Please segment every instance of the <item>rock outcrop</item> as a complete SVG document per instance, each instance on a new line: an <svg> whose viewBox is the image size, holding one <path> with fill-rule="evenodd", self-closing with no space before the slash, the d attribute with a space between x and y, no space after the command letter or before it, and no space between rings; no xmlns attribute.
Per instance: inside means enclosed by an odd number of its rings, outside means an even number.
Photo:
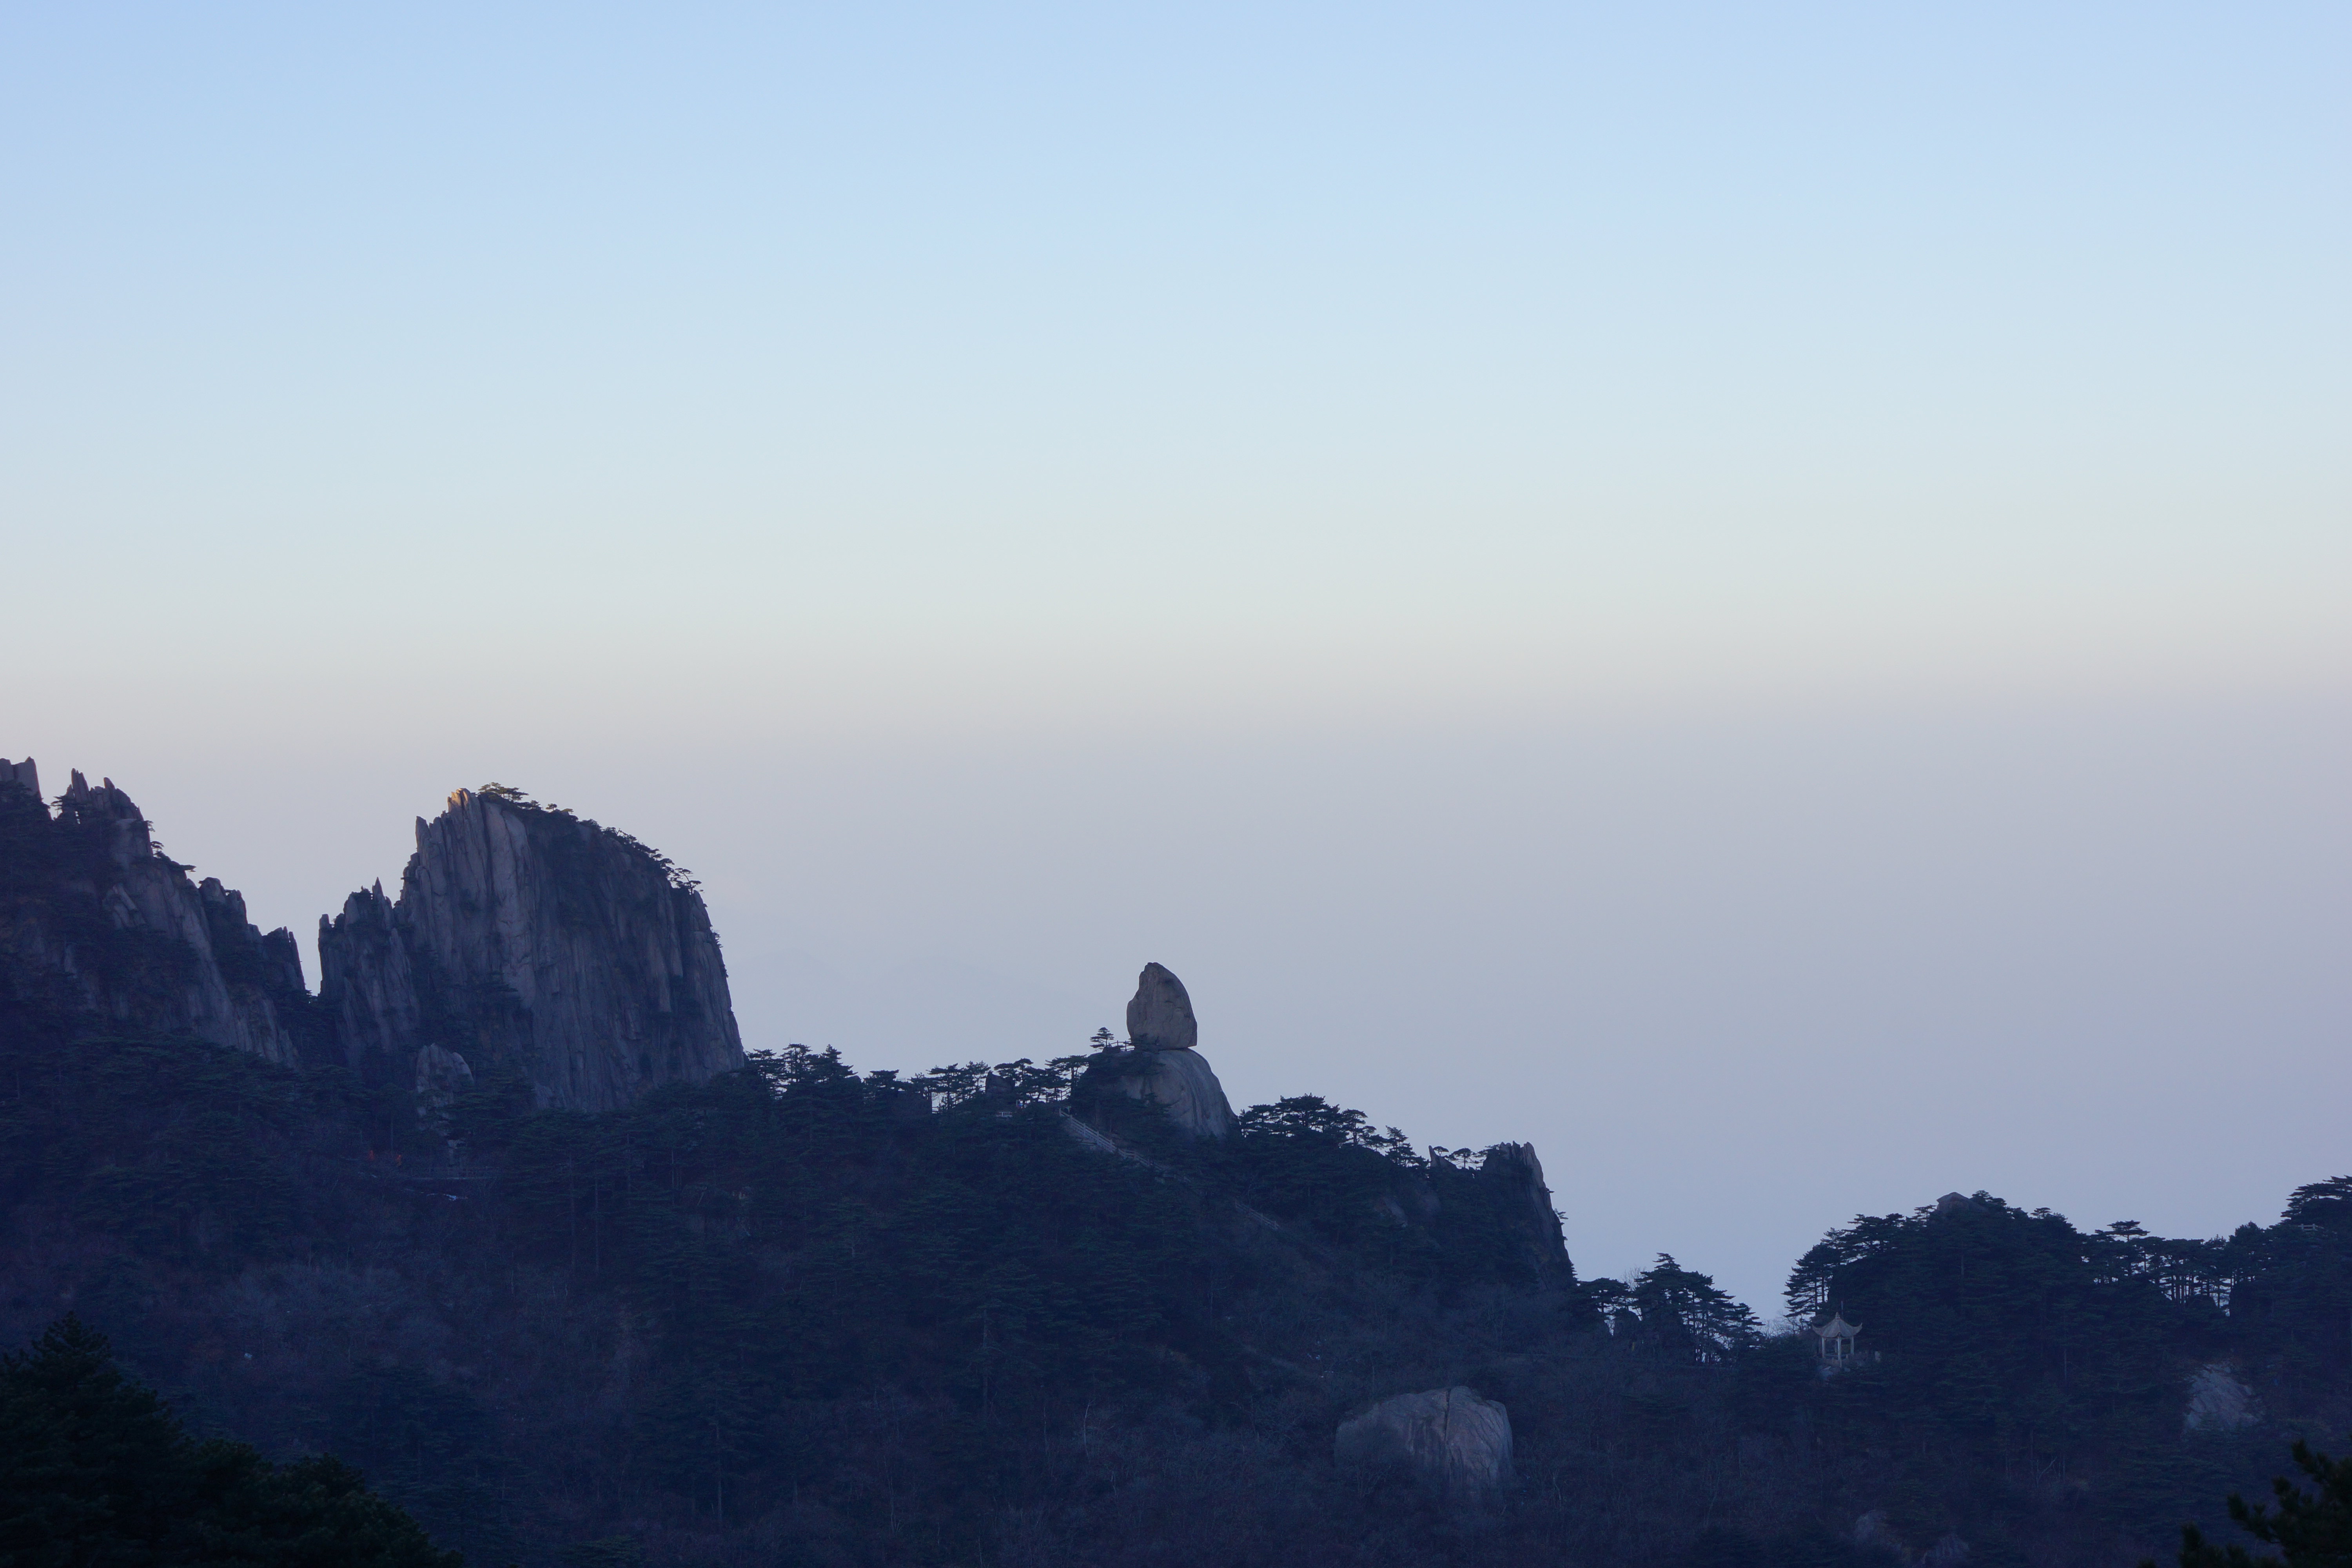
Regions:
<svg viewBox="0 0 2352 1568"><path fill-rule="evenodd" d="M1539 1285L1571 1286L1576 1282L1553 1199L1533 1144L1507 1142L1487 1149L1477 1173L1480 1189L1496 1214L1505 1240L1518 1266Z"/></svg>
<svg viewBox="0 0 2352 1568"><path fill-rule="evenodd" d="M626 835L504 793L457 791L438 819L416 822L416 844L395 902L377 887L351 895L341 915L320 922L321 997L349 1062L446 1093L497 1068L520 1076L540 1105L597 1111L618 1107L658 1083L703 1080L744 1063L719 945L698 890L663 859Z"/></svg>
<svg viewBox="0 0 2352 1568"><path fill-rule="evenodd" d="M1193 1048L1199 1033L1188 994L1180 980L1163 965L1152 962L1140 972L1137 992L1128 1006L1129 1049L1108 1054L1090 1068L1077 1096L1081 1100L1108 1089L1160 1106L1181 1133L1188 1137L1223 1138L1232 1133L1236 1121L1225 1094L1209 1063Z"/></svg>
<svg viewBox="0 0 2352 1568"><path fill-rule="evenodd" d="M1411 1477L1453 1497L1474 1496L1508 1485L1513 1480L1512 1436L1507 1407L1458 1386L1390 1397L1339 1426L1334 1440L1334 1459L1343 1467L1386 1470Z"/></svg>
<svg viewBox="0 0 2352 1568"><path fill-rule="evenodd" d="M2240 1431L2260 1423L2263 1411L2252 1389L2244 1383L2229 1362L2214 1362L2200 1366L2189 1381L2189 1396L2183 1415L2183 1431L2189 1433L2223 1434Z"/></svg>
<svg viewBox="0 0 2352 1568"><path fill-rule="evenodd" d="M299 1048L289 1019L308 1008L299 952L289 931L262 933L248 921L242 896L209 877L198 884L155 847L150 825L134 803L108 778L94 788L76 771L54 817L39 797L37 770L29 760L0 763L0 826L10 877L0 917L0 957L8 995L17 1005L52 1008L80 1028L110 1027L146 1034L186 1034L290 1066Z"/></svg>
<svg viewBox="0 0 2352 1568"><path fill-rule="evenodd" d="M1225 1093L1208 1062L1194 1050L1137 1052L1118 1080L1121 1089L1132 1097L1159 1104L1181 1131L1193 1137L1224 1138L1233 1131L1235 1120Z"/></svg>

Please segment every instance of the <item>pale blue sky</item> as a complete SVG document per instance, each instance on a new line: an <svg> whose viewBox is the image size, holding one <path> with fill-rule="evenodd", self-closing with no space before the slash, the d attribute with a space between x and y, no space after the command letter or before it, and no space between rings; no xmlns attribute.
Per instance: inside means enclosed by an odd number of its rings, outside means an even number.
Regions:
<svg viewBox="0 0 2352 1568"><path fill-rule="evenodd" d="M1319 1089L1437 1142L1531 1136L1555 1170L1581 1263L1611 1270L1666 1246L1757 1295L1824 1225L1975 1184L2062 1206L2144 1191L2151 1226L2210 1228L2352 1163L2339 1128L2212 1103L2215 1079L2271 1062L2345 1100L2351 835L2347 103L2352 16L2338 5L1397 6L16 6L0 15L0 752L115 774L173 845L301 929L350 886L397 873L408 822L452 785L500 777L626 825L703 873L755 1036L833 1038L866 1065L913 1066L1109 1022L1143 960L1170 962L1202 998L1205 1047L1247 1097ZM2016 1074L2128 1100L2121 1116L2017 1120ZM1966 1098L1937 1077L1955 1060L2000 1066ZM1859 1058L1861 1087L1824 1100L1820 1075ZM2210 1146L2192 1175L2154 1128Z"/></svg>

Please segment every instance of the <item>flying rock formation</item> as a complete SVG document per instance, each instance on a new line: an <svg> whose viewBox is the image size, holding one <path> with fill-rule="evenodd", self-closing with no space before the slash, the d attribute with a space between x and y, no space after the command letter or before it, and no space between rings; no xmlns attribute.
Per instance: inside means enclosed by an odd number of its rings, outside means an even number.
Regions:
<svg viewBox="0 0 2352 1568"><path fill-rule="evenodd" d="M1198 1045L1198 1026L1188 993L1179 978L1157 962L1148 963L1139 973L1137 991L1127 1005L1126 1016L1130 1045L1139 1051L1192 1051Z"/></svg>
<svg viewBox="0 0 2352 1568"><path fill-rule="evenodd" d="M0 994L17 1006L49 1010L79 1029L190 1035L286 1065L295 1064L299 1048L289 1022L308 1005L297 943L284 928L264 935L247 921L243 897L210 877L197 884L154 844L150 824L129 796L107 778L95 789L76 771L54 816L41 799L35 763L0 760L0 855L12 873L0 909Z"/></svg>
<svg viewBox="0 0 2352 1568"><path fill-rule="evenodd" d="M745 1061L717 940L698 891L656 855L626 835L506 793L457 791L436 820L416 822L416 844L395 902L378 887L352 894L340 916L320 921L321 994L347 1061L367 1071L434 1084L442 1094L499 1068L522 1079L539 1105L590 1110L614 1109L661 1082L706 1080Z"/></svg>
<svg viewBox="0 0 2352 1568"><path fill-rule="evenodd" d="M1127 1009L1130 1049L1088 1069L1095 1089L1107 1085L1129 1097L1159 1105L1184 1136L1223 1138L1233 1131L1235 1120L1225 1093L1207 1061L1197 1051L1198 1026L1183 984L1163 965L1151 962L1140 972L1137 992Z"/></svg>
<svg viewBox="0 0 2352 1568"><path fill-rule="evenodd" d="M1389 1471L1410 1476L1450 1496L1465 1497L1494 1490L1513 1481L1512 1434L1507 1407L1460 1386L1391 1396L1337 1427L1333 1454L1339 1466Z"/></svg>

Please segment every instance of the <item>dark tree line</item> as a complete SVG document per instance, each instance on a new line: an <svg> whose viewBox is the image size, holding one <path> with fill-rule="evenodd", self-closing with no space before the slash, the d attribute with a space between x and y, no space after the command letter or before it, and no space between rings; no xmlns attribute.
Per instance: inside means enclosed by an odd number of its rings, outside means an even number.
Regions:
<svg viewBox="0 0 2352 1568"><path fill-rule="evenodd" d="M80 1568L89 1564L249 1565L253 1568L459 1568L457 1554L437 1550L413 1518L367 1490L358 1471L323 1455L275 1465L243 1442L193 1439L155 1393L121 1374L104 1339L70 1314L51 1327L26 1351L0 1359L0 1562L20 1568Z"/></svg>
<svg viewBox="0 0 2352 1568"><path fill-rule="evenodd" d="M1480 1154L1430 1148L1312 1095L1248 1109L1225 1143L1184 1144L1150 1108L1116 1095L1074 1102L1102 1049L1046 1060L860 1074L831 1051L788 1050L708 1085L670 1087L604 1116L534 1110L522 1085L492 1076L428 1116L400 1090L322 1066L294 1072L185 1040L89 1037L16 992L0 1003L0 1331L22 1342L69 1303L166 1394L196 1439L241 1439L289 1474L300 1456L331 1453L475 1563L1661 1563L1719 1568L1858 1563L1964 1541L1974 1566L2135 1561L2227 1490L2257 1485L2283 1430L2352 1426L2342 1181L2301 1189L2282 1221L2228 1239L2227 1297L2173 1285L2174 1254L2124 1224L2095 1232L1986 1196L1841 1227L1799 1264L1797 1303L1843 1306L1884 1358L1824 1380L1806 1336L1769 1335L1704 1273L1666 1256L1629 1281L1538 1278L1525 1267L1528 1216ZM1466 1383L1511 1408L1520 1488L1467 1513L1333 1468L1333 1426L1374 1397ZM2215 1363L2246 1381L2263 1414L2247 1432L2183 1435L2183 1380ZM1074 1107L1126 1153L1071 1135Z"/></svg>

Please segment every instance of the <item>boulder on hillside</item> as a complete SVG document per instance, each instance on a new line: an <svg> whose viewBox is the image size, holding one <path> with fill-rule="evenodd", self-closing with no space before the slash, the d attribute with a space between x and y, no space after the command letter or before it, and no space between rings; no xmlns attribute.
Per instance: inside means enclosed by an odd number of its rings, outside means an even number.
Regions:
<svg viewBox="0 0 2352 1568"><path fill-rule="evenodd" d="M1335 1462L1345 1468L1386 1470L1409 1476L1450 1496L1464 1497L1491 1491L1513 1481L1511 1427L1506 1407L1464 1386L1391 1396L1337 1427L1334 1447Z"/></svg>
<svg viewBox="0 0 2352 1568"><path fill-rule="evenodd" d="M2252 1390L2237 1374L2232 1365L2224 1360L2200 1365L2189 1380L2189 1397L2183 1416L2183 1430L2189 1433L2226 1433L2242 1430L2257 1424L2262 1418L2261 1405Z"/></svg>

